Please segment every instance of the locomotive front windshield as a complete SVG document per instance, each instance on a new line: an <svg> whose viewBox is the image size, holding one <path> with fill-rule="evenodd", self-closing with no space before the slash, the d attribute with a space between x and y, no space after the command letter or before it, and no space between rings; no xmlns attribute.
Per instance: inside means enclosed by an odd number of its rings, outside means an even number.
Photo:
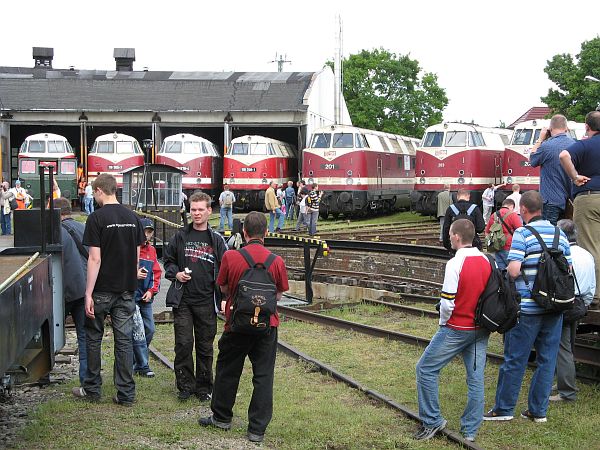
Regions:
<svg viewBox="0 0 600 450"><path fill-rule="evenodd" d="M249 145L248 143L234 143L231 150L231 154L234 155L248 155Z"/></svg>
<svg viewBox="0 0 600 450"><path fill-rule="evenodd" d="M442 145L444 132L429 132L425 134L425 138L423 143L423 147L441 147Z"/></svg>
<svg viewBox="0 0 600 450"><path fill-rule="evenodd" d="M353 134L351 133L335 133L334 135L333 144L333 148L353 148Z"/></svg>
<svg viewBox="0 0 600 450"><path fill-rule="evenodd" d="M163 143L163 147L162 148L161 153L181 153L181 142L179 141L169 141Z"/></svg>
<svg viewBox="0 0 600 450"><path fill-rule="evenodd" d="M64 141L60 141L54 140L52 141L48 141L47 145L48 147L48 152L51 153L64 153L66 152L65 145Z"/></svg>
<svg viewBox="0 0 600 450"><path fill-rule="evenodd" d="M315 134L314 134L312 139L311 148L328 148L330 147L331 139L331 134L329 133L317 133Z"/></svg>
<svg viewBox="0 0 600 450"><path fill-rule="evenodd" d="M514 135L512 141L512 145L528 145L531 143L531 139L533 134L533 129L519 129L514 131ZM539 134L539 130L536 130L538 134Z"/></svg>
<svg viewBox="0 0 600 450"><path fill-rule="evenodd" d="M28 151L31 153L46 153L46 143L45 141L37 140L32 140L30 141L29 142L29 147Z"/></svg>
<svg viewBox="0 0 600 450"><path fill-rule="evenodd" d="M448 131L446 134L445 145L448 147L462 147L466 146L466 142L467 134L465 131Z"/></svg>

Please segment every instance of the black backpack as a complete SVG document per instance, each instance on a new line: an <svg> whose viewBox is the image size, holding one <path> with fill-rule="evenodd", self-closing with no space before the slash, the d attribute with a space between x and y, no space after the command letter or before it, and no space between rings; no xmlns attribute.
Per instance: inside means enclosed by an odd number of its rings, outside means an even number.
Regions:
<svg viewBox="0 0 600 450"><path fill-rule="evenodd" d="M567 260L559 246L560 229L556 227L553 241L552 248L548 248L541 236L532 226L525 226L536 238L542 248L536 277L532 289L524 273L522 275L525 282L532 295L532 299L549 313L565 311L573 307L575 296L575 292L574 279L568 264Z"/></svg>
<svg viewBox="0 0 600 450"><path fill-rule="evenodd" d="M475 220L472 214L477 206L475 204L471 204L466 210L460 209L453 203L450 207L454 214L452 218L452 223L459 219L467 219L471 221L475 226Z"/></svg>
<svg viewBox="0 0 600 450"><path fill-rule="evenodd" d="M503 334L515 326L518 320L520 309L520 303L521 297L516 289L514 280L510 276L506 269L499 269L495 261L491 256L486 254L491 266L491 273L485 288L478 301L475 314L475 324L484 328L491 332L496 332Z"/></svg>
<svg viewBox="0 0 600 450"><path fill-rule="evenodd" d="M270 316L276 312L277 296L277 288L274 280L268 270L277 256L271 252L264 263L255 263L251 256L245 248L238 250L248 264L249 268L245 270L240 279L232 303L232 313L230 319L230 329L234 332L244 334L260 334L267 333L270 329Z"/></svg>

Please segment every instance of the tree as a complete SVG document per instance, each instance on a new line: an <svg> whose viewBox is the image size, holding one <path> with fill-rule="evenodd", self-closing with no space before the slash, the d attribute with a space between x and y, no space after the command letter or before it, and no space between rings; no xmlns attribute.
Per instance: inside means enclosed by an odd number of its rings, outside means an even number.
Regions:
<svg viewBox="0 0 600 450"><path fill-rule="evenodd" d="M426 127L442 121L442 111L449 104L445 91L437 83L437 75L428 72L419 77L421 70L418 61L412 59L407 55L397 55L381 48L369 51L364 50L343 60L343 93L354 126L410 136L421 137Z"/></svg>
<svg viewBox="0 0 600 450"><path fill-rule="evenodd" d="M557 54L548 62L544 70L551 81L555 83L558 89L550 88L547 96L540 99L556 113L564 114L569 120L583 122L587 113L595 109L600 99L600 83L584 80L585 76L590 75L600 79L600 36L588 41L584 41L581 46L581 52L574 57L569 54Z"/></svg>

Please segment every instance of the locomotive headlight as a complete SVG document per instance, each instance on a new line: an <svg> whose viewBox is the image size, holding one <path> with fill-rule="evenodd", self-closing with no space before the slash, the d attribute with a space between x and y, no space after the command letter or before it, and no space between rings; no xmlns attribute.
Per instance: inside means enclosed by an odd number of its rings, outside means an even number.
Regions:
<svg viewBox="0 0 600 450"><path fill-rule="evenodd" d="M350 177L346 179L346 184L348 185L352 185L353 183L353 179Z"/></svg>
<svg viewBox="0 0 600 450"><path fill-rule="evenodd" d="M200 184L202 181L200 177L199 176L196 180L196 183Z"/></svg>
<svg viewBox="0 0 600 450"><path fill-rule="evenodd" d="M268 182L265 176L262 180L263 185L264 184L268 184L266 183Z"/></svg>
<svg viewBox="0 0 600 450"><path fill-rule="evenodd" d="M267 174L265 171L262 175L265 180L267 178Z"/></svg>
<svg viewBox="0 0 600 450"><path fill-rule="evenodd" d="M508 169L507 172L510 176L511 175L513 171L511 170L513 169Z"/></svg>
<svg viewBox="0 0 600 450"><path fill-rule="evenodd" d="M459 177L461 178L458 178L458 184L463 184L465 183L465 179L463 177Z"/></svg>
<svg viewBox="0 0 600 450"><path fill-rule="evenodd" d="M507 176L506 183L508 184L512 184L513 182L513 180L511 176L509 176L508 178Z"/></svg>
<svg viewBox="0 0 600 450"><path fill-rule="evenodd" d="M229 180L230 185L231 184L234 184L235 182L235 180L232 176Z"/></svg>
<svg viewBox="0 0 600 450"><path fill-rule="evenodd" d="M201 173L199 170L197 173L198 178L199 177L201 177Z"/></svg>
<svg viewBox="0 0 600 450"><path fill-rule="evenodd" d="M352 170L348 170L347 173L348 176L351 177L353 173Z"/></svg>
<svg viewBox="0 0 600 450"><path fill-rule="evenodd" d="M314 179L311 177L310 179L309 177L307 184L312 184L314 183Z"/></svg>
<svg viewBox="0 0 600 450"><path fill-rule="evenodd" d="M309 171L309 176L313 176L314 175L314 171L312 170Z"/></svg>
<svg viewBox="0 0 600 450"><path fill-rule="evenodd" d="M420 184L425 184L426 181L424 177L421 177L419 181Z"/></svg>
<svg viewBox="0 0 600 450"><path fill-rule="evenodd" d="M464 170L460 169L462 170L459 170L459 176L461 176L461 178L464 174Z"/></svg>
<svg viewBox="0 0 600 450"><path fill-rule="evenodd" d="M425 175L425 171L423 168L420 172L421 175Z"/></svg>

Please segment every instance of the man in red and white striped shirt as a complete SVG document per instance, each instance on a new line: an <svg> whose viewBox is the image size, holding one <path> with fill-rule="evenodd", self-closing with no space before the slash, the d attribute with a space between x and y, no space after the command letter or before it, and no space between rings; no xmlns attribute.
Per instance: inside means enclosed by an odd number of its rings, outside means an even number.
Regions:
<svg viewBox="0 0 600 450"><path fill-rule="evenodd" d="M468 399L461 421L461 431L467 440L473 441L483 419L484 407L484 372L489 331L475 326L475 312L478 300L485 288L491 272L491 266L485 255L472 245L475 229L473 223L466 219L457 219L450 227L450 242L456 254L446 265L444 281L441 294L439 328L424 352L416 367L419 415L423 425L414 437L419 440L429 439L446 426L447 422L440 412L438 380L440 371L457 355L462 355L467 375Z"/></svg>

